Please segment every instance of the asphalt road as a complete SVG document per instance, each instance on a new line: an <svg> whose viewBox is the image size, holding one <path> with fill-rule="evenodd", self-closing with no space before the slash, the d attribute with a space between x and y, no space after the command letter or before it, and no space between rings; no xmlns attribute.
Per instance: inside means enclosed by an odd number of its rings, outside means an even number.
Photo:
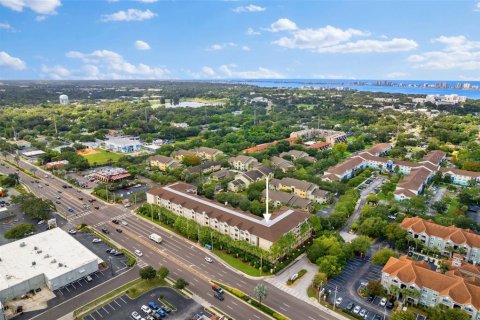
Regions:
<svg viewBox="0 0 480 320"><path fill-rule="evenodd" d="M60 189L61 204L57 206L57 211L64 214L70 222L64 227L67 229L76 224L85 223L100 231L102 227L106 227L112 232L108 235L111 239L132 252L136 249L143 251L143 255L138 261L139 266L151 265L157 268L161 265L165 265L170 271L170 275L174 278L185 278L189 283L188 289L201 298L236 319L240 320L268 319L265 315L234 298L227 295L224 301L219 301L213 297L210 280L215 280L239 289L254 297L253 289L258 283L262 283L268 288L268 296L264 303L291 319L299 319L322 320L340 318L298 299L262 280L251 279L233 271L216 260L209 265L204 259L208 253L198 245L163 229L133 214L130 210L119 205L110 205L97 200L95 204L101 207L97 210L92 208L84 210L83 205L93 197L76 188L63 189L62 186L68 183L54 177L44 178L44 173L37 168L36 175L42 177L41 189L31 182L32 178L24 173L19 172L21 182L28 187L38 197L50 199L55 202ZM122 228L124 232L118 233L114 230L117 226L111 223L111 219L122 219L128 221L128 226ZM147 237L154 232L161 235L164 240L161 245L151 241ZM5 173L11 173L16 170L9 165L9 169L1 165L0 170ZM78 307L78 305L68 305L64 307L65 314ZM32 165L20 161L20 167L30 169ZM66 211L69 207L74 209L73 214ZM80 195L84 200L79 200Z"/></svg>

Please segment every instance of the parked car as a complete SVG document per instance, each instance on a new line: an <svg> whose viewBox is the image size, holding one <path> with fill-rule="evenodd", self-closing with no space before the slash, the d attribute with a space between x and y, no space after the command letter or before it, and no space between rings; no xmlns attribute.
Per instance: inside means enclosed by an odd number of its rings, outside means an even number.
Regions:
<svg viewBox="0 0 480 320"><path fill-rule="evenodd" d="M89 275L85 277L85 279L88 283L89 282L93 281L92 277Z"/></svg>
<svg viewBox="0 0 480 320"><path fill-rule="evenodd" d="M114 220L113 218L112 223L117 224L119 224L119 221L115 219Z"/></svg>
<svg viewBox="0 0 480 320"><path fill-rule="evenodd" d="M354 310L353 308L353 313L358 314L360 312L361 308L360 306L355 306Z"/></svg>
<svg viewBox="0 0 480 320"><path fill-rule="evenodd" d="M142 305L141 308L141 310L147 314L147 315L151 313L152 310L147 306L146 305Z"/></svg>
<svg viewBox="0 0 480 320"><path fill-rule="evenodd" d="M160 308L159 307L155 302L152 301L148 303L148 305L152 310L156 310Z"/></svg>
<svg viewBox="0 0 480 320"><path fill-rule="evenodd" d="M166 316L166 314L163 310L159 308L159 309L156 310L156 312L161 318L162 316L162 318Z"/></svg>
<svg viewBox="0 0 480 320"><path fill-rule="evenodd" d="M355 304L352 302L351 302L346 306L346 310L351 311L355 308Z"/></svg>
<svg viewBox="0 0 480 320"><path fill-rule="evenodd" d="M77 233L77 230L73 229L69 229L68 232L68 233L73 235Z"/></svg>
<svg viewBox="0 0 480 320"><path fill-rule="evenodd" d="M131 316L134 318L132 319L139 320L141 319L141 316L135 311L131 313Z"/></svg>
<svg viewBox="0 0 480 320"><path fill-rule="evenodd" d="M365 317L366 313L367 315L367 310L365 309L361 309L361 312L360 310L359 314L361 317Z"/></svg>
<svg viewBox="0 0 480 320"><path fill-rule="evenodd" d="M379 305L382 307L384 307L386 305L387 301L387 299L386 298L382 298L380 301Z"/></svg>
<svg viewBox="0 0 480 320"><path fill-rule="evenodd" d="M66 210L69 212L74 212L74 209L70 207Z"/></svg>
<svg viewBox="0 0 480 320"><path fill-rule="evenodd" d="M128 222L124 220L122 220L121 223L123 226L128 226Z"/></svg>
<svg viewBox="0 0 480 320"><path fill-rule="evenodd" d="M92 241L92 243L98 243L102 242L102 240L98 238L94 238Z"/></svg>
<svg viewBox="0 0 480 320"><path fill-rule="evenodd" d="M338 297L335 302L335 305L338 305L336 306L340 305L343 300L343 298L342 297Z"/></svg>
<svg viewBox="0 0 480 320"><path fill-rule="evenodd" d="M391 310L392 308L393 310L394 305L395 304L391 301L388 301L386 304L386 308Z"/></svg>

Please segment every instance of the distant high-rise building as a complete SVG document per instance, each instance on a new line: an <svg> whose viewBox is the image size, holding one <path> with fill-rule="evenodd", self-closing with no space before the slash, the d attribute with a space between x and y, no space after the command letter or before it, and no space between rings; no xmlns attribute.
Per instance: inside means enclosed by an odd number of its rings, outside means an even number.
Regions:
<svg viewBox="0 0 480 320"><path fill-rule="evenodd" d="M60 104L65 105L67 105L69 102L68 96L66 95L60 95L59 98Z"/></svg>

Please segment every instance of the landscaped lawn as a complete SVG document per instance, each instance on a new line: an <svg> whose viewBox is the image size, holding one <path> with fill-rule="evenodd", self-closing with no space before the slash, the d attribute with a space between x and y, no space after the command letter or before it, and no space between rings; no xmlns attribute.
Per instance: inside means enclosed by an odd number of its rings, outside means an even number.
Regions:
<svg viewBox="0 0 480 320"><path fill-rule="evenodd" d="M234 268L248 275L253 276L260 276L265 275L267 274L263 273L258 269L234 257L233 257L221 251L217 250L213 252L216 255L228 264Z"/></svg>
<svg viewBox="0 0 480 320"><path fill-rule="evenodd" d="M126 291L127 295L132 299L134 299L147 292L158 287L163 286L168 286L165 280L162 279L158 277L154 278L156 279L150 280L143 280L137 283Z"/></svg>
<svg viewBox="0 0 480 320"><path fill-rule="evenodd" d="M97 152L94 154L82 155L83 157L87 159L90 165L103 165L107 163L108 163L110 159L113 163L114 162L118 161L121 157L125 156L123 154L115 153L100 149L96 149Z"/></svg>

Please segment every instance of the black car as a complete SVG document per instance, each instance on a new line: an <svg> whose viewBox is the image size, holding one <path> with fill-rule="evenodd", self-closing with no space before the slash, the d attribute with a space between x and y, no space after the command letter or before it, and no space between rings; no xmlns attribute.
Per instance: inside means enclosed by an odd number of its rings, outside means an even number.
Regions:
<svg viewBox="0 0 480 320"><path fill-rule="evenodd" d="M66 185L62 185L62 188L67 189L69 187Z"/></svg>
<svg viewBox="0 0 480 320"><path fill-rule="evenodd" d="M221 301L225 300L224 299L223 295L218 293L219 292L215 292L214 295L214 297Z"/></svg>
<svg viewBox="0 0 480 320"><path fill-rule="evenodd" d="M386 308L391 310L392 308L393 310L394 303L392 301L388 301L386 305Z"/></svg>
<svg viewBox="0 0 480 320"><path fill-rule="evenodd" d="M355 305L353 302L351 302L346 306L346 310L351 311L354 309Z"/></svg>
<svg viewBox="0 0 480 320"><path fill-rule="evenodd" d="M104 227L100 230L104 233L107 234L109 234L110 233L108 229Z"/></svg>
<svg viewBox="0 0 480 320"><path fill-rule="evenodd" d="M118 251L113 254L115 256L122 256L125 254L122 252Z"/></svg>
<svg viewBox="0 0 480 320"><path fill-rule="evenodd" d="M375 298L375 296L371 295L367 298L368 303L369 302L373 302L373 301Z"/></svg>
<svg viewBox="0 0 480 320"><path fill-rule="evenodd" d="M121 229L117 228L116 230L118 233L122 233L124 231Z"/></svg>
<svg viewBox="0 0 480 320"><path fill-rule="evenodd" d="M119 224L119 221L115 219L114 220L113 218L112 223L117 224Z"/></svg>
<svg viewBox="0 0 480 320"><path fill-rule="evenodd" d="M377 314L375 314L372 320L383 320L383 317Z"/></svg>

